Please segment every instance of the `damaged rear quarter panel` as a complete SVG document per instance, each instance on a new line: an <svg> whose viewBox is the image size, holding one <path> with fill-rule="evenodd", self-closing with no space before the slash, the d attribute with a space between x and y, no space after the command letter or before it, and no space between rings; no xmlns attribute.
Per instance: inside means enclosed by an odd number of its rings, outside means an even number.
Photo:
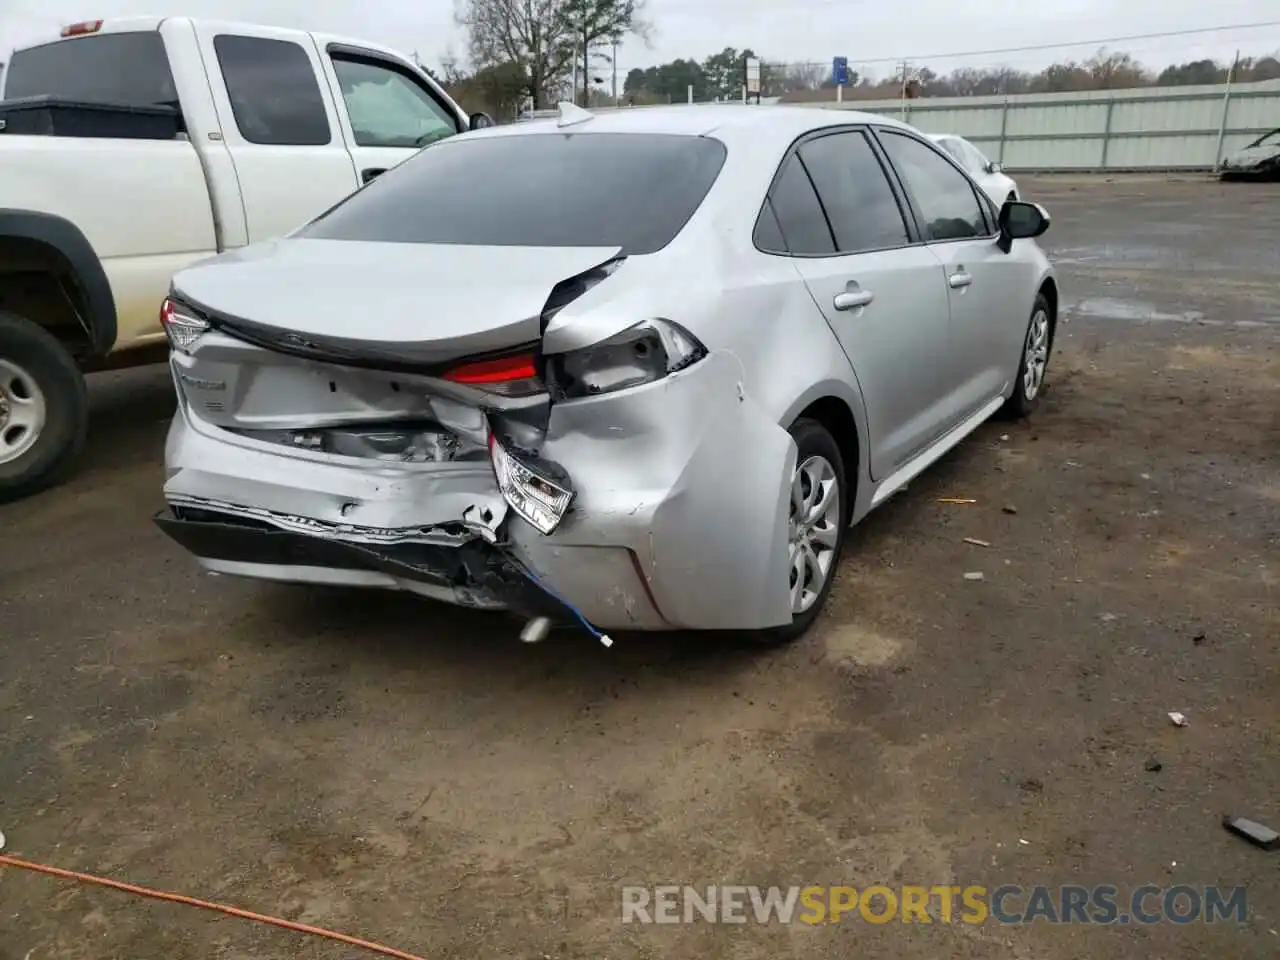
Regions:
<svg viewBox="0 0 1280 960"><path fill-rule="evenodd" d="M598 551L575 548L624 547L635 553L663 616L671 626L692 629L756 629L790 623L787 558L787 501L797 453L793 439L746 394L742 364L731 351L715 351L697 365L650 385L605 396L554 405L542 454L562 465L572 476L577 495L572 513L554 534L543 538L524 523L511 526L518 552L536 571L554 570L555 588L578 606L596 605L589 568ZM578 575L572 564L584 565Z"/></svg>

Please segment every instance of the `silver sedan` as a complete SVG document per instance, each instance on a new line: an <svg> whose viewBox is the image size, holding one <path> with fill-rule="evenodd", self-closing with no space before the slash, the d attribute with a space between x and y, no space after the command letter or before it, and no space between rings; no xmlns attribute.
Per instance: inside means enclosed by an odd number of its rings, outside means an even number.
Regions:
<svg viewBox="0 0 1280 960"><path fill-rule="evenodd" d="M559 118L485 130L435 143L283 240L249 247L181 271L162 310L180 402L168 439L163 528L212 572L272 580L403 589L464 605L577 622L604 640L609 630L736 630L774 642L795 639L815 621L830 591L847 530L997 412L1025 416L1040 400L1058 316L1058 281L1035 239L1049 227L1048 214L1034 203L993 203L955 161L913 128L883 117L802 108L721 106L638 109L595 116L565 104Z"/></svg>

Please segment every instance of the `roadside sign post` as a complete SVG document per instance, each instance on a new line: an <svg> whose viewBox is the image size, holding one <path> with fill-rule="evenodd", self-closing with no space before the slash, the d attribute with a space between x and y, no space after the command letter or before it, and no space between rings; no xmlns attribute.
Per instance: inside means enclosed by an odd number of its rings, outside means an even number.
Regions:
<svg viewBox="0 0 1280 960"><path fill-rule="evenodd" d="M848 83L849 76L848 69L848 58L844 56L835 56L832 61L831 79L836 88L836 103L843 103L843 89Z"/></svg>
<svg viewBox="0 0 1280 960"><path fill-rule="evenodd" d="M744 61L744 104L753 95L758 106L761 101L761 61L754 57L746 57Z"/></svg>

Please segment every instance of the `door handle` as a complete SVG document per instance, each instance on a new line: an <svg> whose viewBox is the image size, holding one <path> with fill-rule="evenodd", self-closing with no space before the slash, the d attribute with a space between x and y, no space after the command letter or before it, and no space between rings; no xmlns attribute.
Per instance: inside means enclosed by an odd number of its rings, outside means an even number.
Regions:
<svg viewBox="0 0 1280 960"><path fill-rule="evenodd" d="M373 179L382 174L385 173L387 168L367 168L361 171L361 178L363 183L367 184Z"/></svg>
<svg viewBox="0 0 1280 960"><path fill-rule="evenodd" d="M871 291L858 288L853 284L850 289L835 295L833 299L833 307L838 311L846 311L866 306L873 301L874 296Z"/></svg>
<svg viewBox="0 0 1280 960"><path fill-rule="evenodd" d="M964 288L970 285L973 281L972 275L966 272L962 267L949 276L948 280L950 288L957 289Z"/></svg>

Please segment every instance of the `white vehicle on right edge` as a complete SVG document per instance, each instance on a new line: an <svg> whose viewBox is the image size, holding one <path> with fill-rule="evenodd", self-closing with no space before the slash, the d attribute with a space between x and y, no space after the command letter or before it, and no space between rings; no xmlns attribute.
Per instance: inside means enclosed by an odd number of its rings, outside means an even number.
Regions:
<svg viewBox="0 0 1280 960"><path fill-rule="evenodd" d="M967 171L998 207L1008 200L1021 200L1015 181L1004 173L1000 164L989 160L979 149L966 139L952 134L928 134L927 136L941 147Z"/></svg>

